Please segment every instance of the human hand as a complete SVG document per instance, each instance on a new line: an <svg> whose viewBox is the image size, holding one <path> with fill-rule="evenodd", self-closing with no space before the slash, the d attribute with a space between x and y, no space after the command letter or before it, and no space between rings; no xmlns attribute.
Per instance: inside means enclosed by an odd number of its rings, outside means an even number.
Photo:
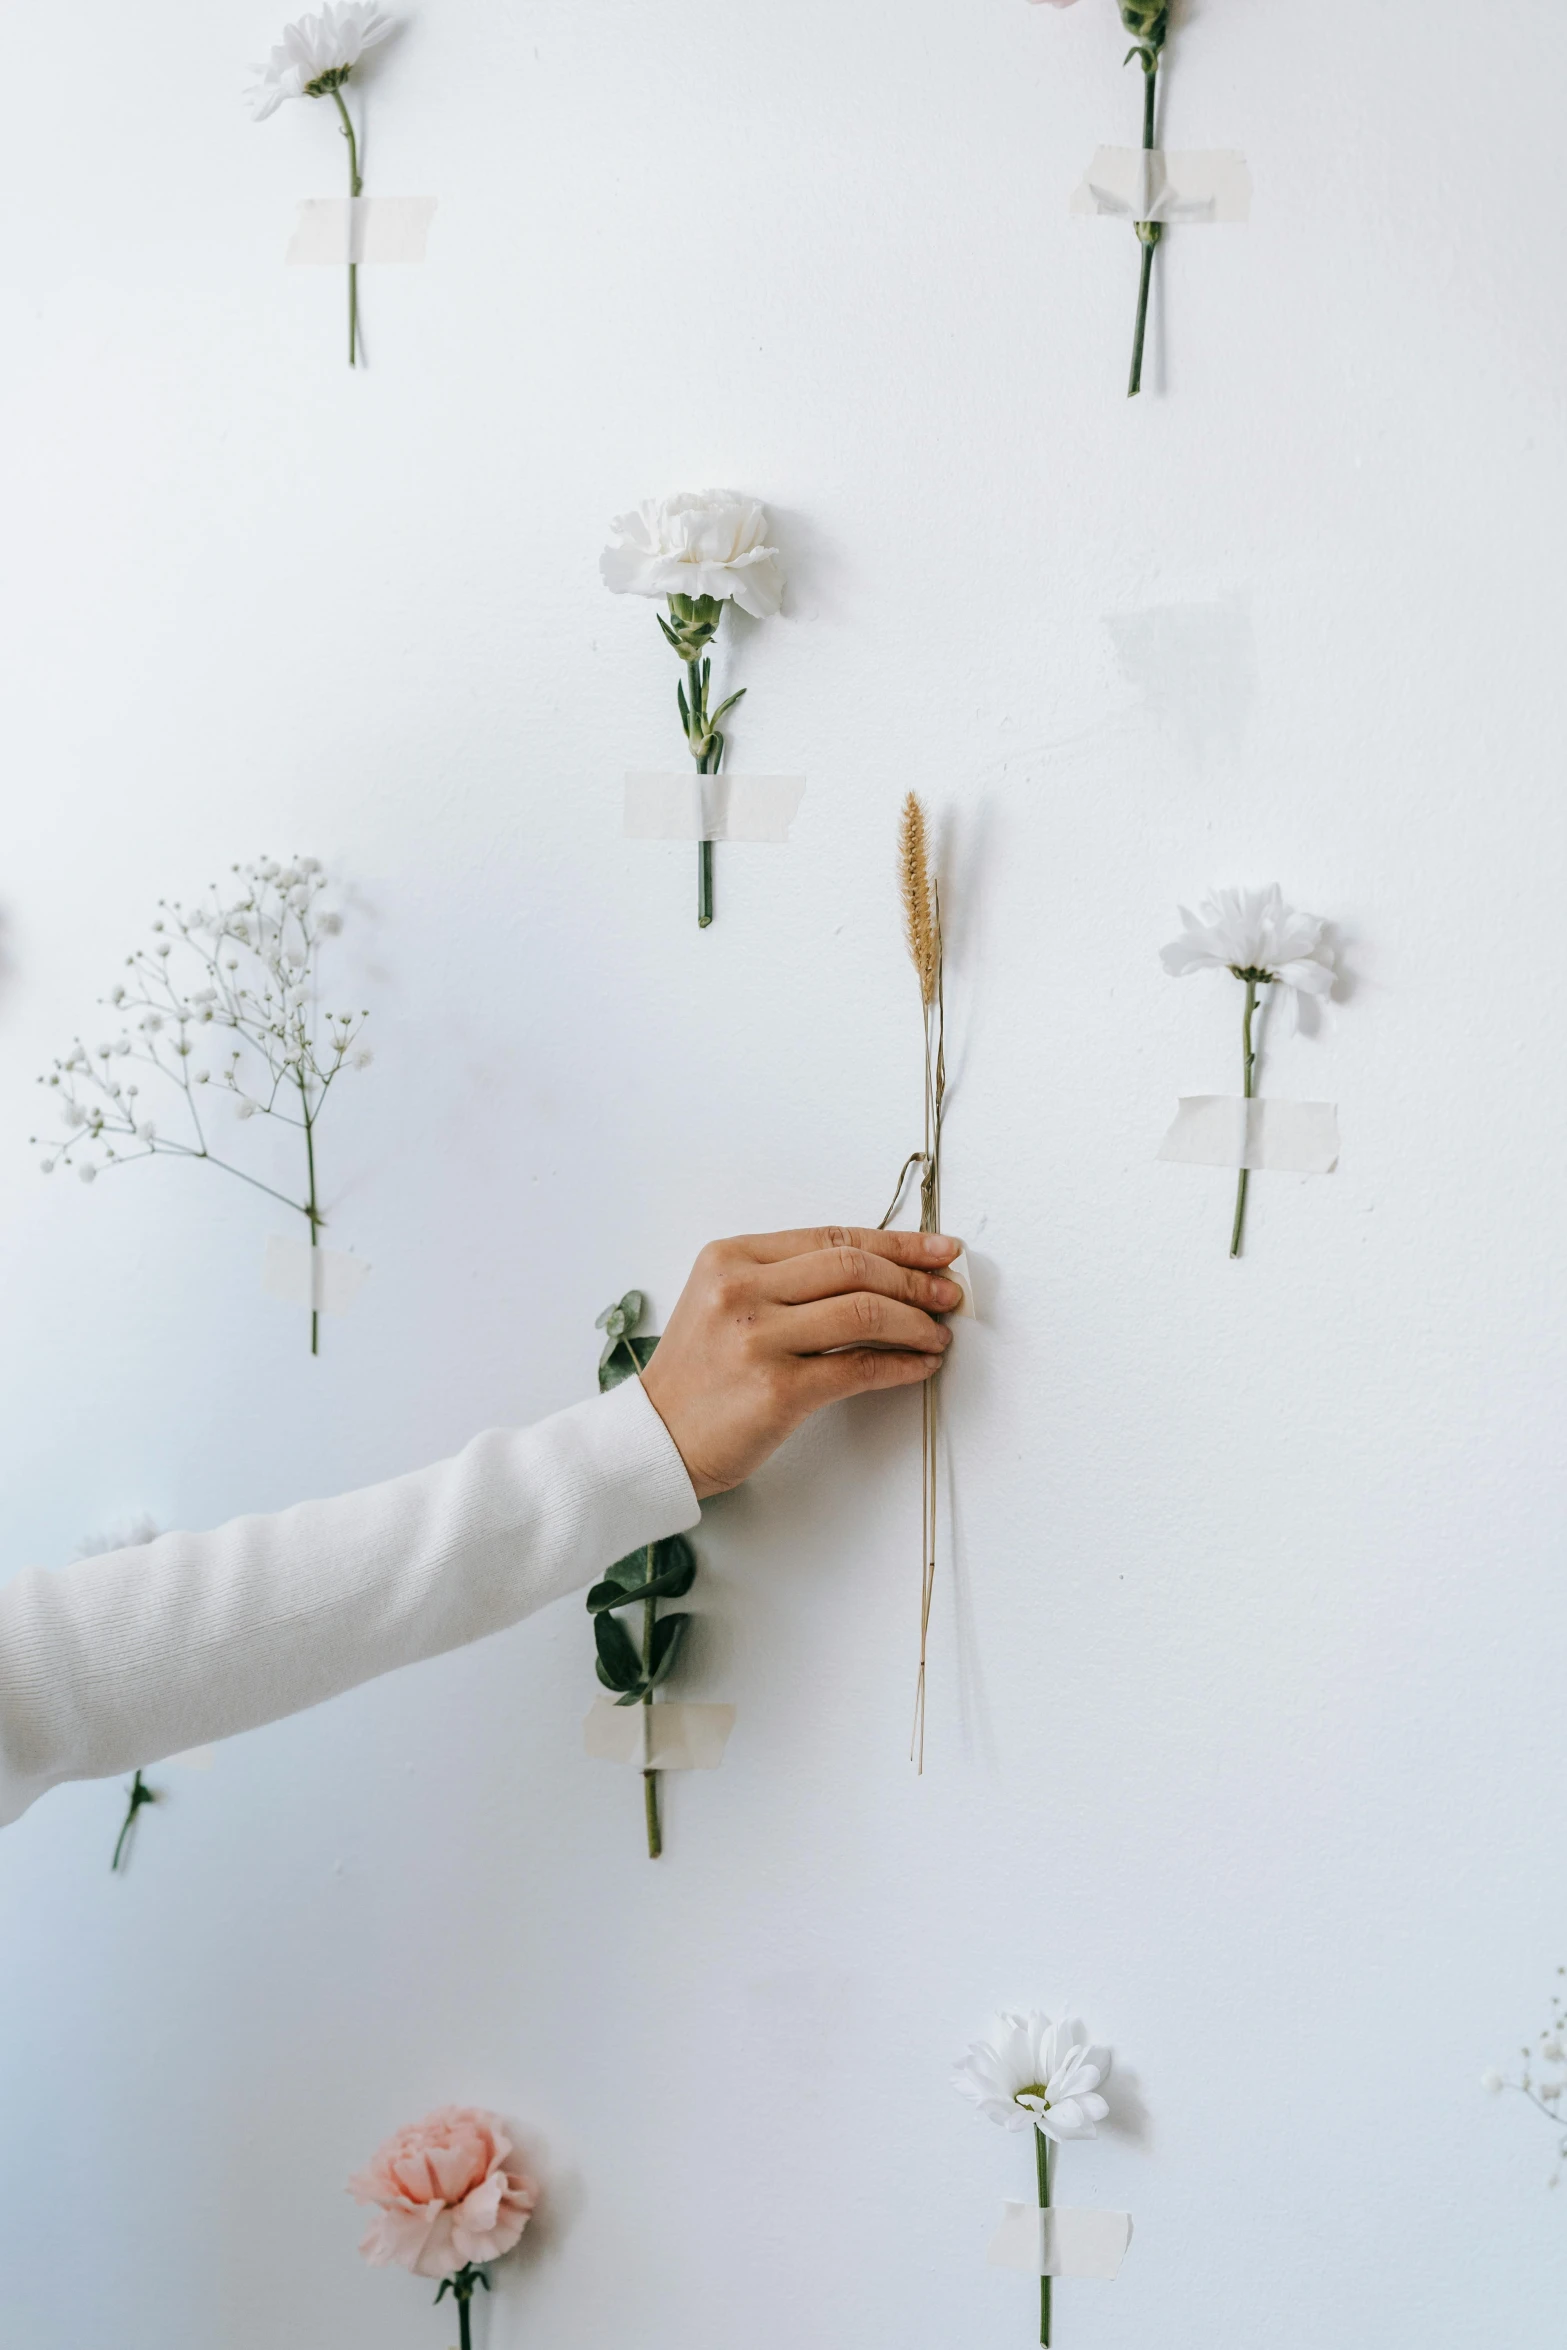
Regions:
<svg viewBox="0 0 1567 2350"><path fill-rule="evenodd" d="M927 1234L830 1227L730 1239L710 1244L700 1255L641 1383L678 1447L699 1499L730 1489L751 1474L807 1417L826 1404L862 1393L921 1384L938 1370L952 1333L933 1316L958 1309L964 1292L940 1271L962 1251L960 1241Z"/></svg>

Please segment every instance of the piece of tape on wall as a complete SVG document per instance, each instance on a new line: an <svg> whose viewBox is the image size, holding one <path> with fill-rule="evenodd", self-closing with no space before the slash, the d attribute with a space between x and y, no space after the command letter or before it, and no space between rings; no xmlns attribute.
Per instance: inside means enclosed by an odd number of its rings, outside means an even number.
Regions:
<svg viewBox="0 0 1567 2350"><path fill-rule="evenodd" d="M596 1699L584 1723L584 1749L591 1758L647 1769L666 1770L716 1769L720 1764L737 1715L735 1706L676 1702L620 1707L607 1698Z"/></svg>
<svg viewBox="0 0 1567 2350"><path fill-rule="evenodd" d="M1228 150L1180 152L1102 146L1097 152L1071 199L1071 212L1080 217L1103 217L1186 225L1243 223L1249 218L1252 188L1251 175L1243 154Z"/></svg>
<svg viewBox="0 0 1567 2350"><path fill-rule="evenodd" d="M689 773L629 773L625 779L624 828L627 838L784 844L805 795L804 777L732 775L702 776Z"/></svg>
<svg viewBox="0 0 1567 2350"><path fill-rule="evenodd" d="M1133 2224L1127 2213L1058 2207L1043 2211L1032 2205L1005 2203L1002 2224L987 2250L987 2265L1030 2275L1114 2281L1130 2242Z"/></svg>
<svg viewBox="0 0 1567 2350"><path fill-rule="evenodd" d="M1172 1163L1310 1174L1331 1172L1337 1164L1340 1146L1335 1104L1235 1097L1181 1097L1176 1118L1159 1149L1158 1158Z"/></svg>
<svg viewBox="0 0 1567 2350"><path fill-rule="evenodd" d="M340 197L301 200L298 218L285 258L289 265L320 265L418 263L425 261L428 229L438 200L432 198Z"/></svg>
<svg viewBox="0 0 1567 2350"><path fill-rule="evenodd" d="M349 1311L371 1269L368 1261L353 1254L311 1248L306 1240L273 1235L268 1238L261 1282L266 1293L284 1303L307 1307L310 1311L340 1314Z"/></svg>

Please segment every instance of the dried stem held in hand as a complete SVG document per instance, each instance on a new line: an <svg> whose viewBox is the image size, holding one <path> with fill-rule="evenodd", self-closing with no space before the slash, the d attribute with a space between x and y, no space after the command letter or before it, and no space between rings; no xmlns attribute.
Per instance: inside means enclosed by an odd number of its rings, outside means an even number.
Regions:
<svg viewBox="0 0 1567 2350"><path fill-rule="evenodd" d="M937 1234L941 1223L941 1145L945 1090L944 1015L944 969L939 886L932 871L925 811L913 792L906 797L899 824L898 867L906 940L920 989L924 1051L924 1148L907 1159L882 1226L885 1230L900 1206L909 1175L916 1166L920 1169L921 1232ZM933 1378L922 1389L922 1563L919 1659L911 1755L922 1773L924 1761L928 1640L935 1579L939 1490L939 1386Z"/></svg>

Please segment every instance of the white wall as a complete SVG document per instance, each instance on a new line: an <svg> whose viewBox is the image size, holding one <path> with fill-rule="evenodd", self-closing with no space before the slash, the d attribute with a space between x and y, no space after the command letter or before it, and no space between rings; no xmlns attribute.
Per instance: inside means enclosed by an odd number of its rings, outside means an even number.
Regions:
<svg viewBox="0 0 1567 2350"><path fill-rule="evenodd" d="M331 120L302 106L252 128L237 93L277 29L264 6L82 4L13 21L4 154L5 828L0 832L4 1563L48 1562L137 1509L187 1526L383 1476L591 1389L597 1309L634 1282L666 1313L694 1249L715 1231L877 1214L915 1128L918 1030L889 871L897 798L912 783L943 813L953 941L949 1219L979 1251L985 1308L947 1376L957 1521L937 1596L927 1775L905 1762L917 1599L917 1407L848 1410L706 1515L690 1693L740 1704L724 1771L669 1788L667 1860L641 1856L636 1783L580 1757L593 1654L581 1605L231 1746L146 1821L129 1878L108 1878L118 1787L61 1790L0 1839L0 2333L32 2350L440 2350L456 2327L410 2279L362 2270L342 2179L392 2125L455 2097L514 2114L550 2177L552 2210L480 2319L487 2350L836 2350L1030 2340L1030 2288L982 2266L1000 2197L1028 2193L1027 2148L972 2119L945 2075L999 2006L1075 2000L1118 2053L1122 2126L1062 2161L1065 2199L1130 2207L1139 2231L1120 2284L1061 2292L1062 2350L1557 2345L1567 2262L1542 2125L1476 2085L1541 2019L1567 1934L1560 1852L1562 1387L1563 325L1556 128L1567 38L1558 7L1201 1L1172 44L1169 141L1243 146L1257 177L1252 226L1169 239L1148 398L1122 399L1136 257L1125 231L1069 222L1066 197L1095 143L1133 135L1139 92L1109 0L1060 14L1013 0L526 0L422 9L368 90L370 188L441 198L427 266L365 274L368 372L342 365L340 281L280 266L294 198L340 184ZM207 1171L139 1167L89 1193L33 1169L34 1073L81 1028L154 903L259 850L328 857L361 908L342 946L380 1047L327 1134L334 1227L377 1271L318 1365L256 1279L269 1210ZM719 923L697 935L687 853L620 840L620 773L678 761L673 668L647 608L609 599L595 576L607 516L645 494L716 479L769 500L794 581L785 620L730 641L735 767L811 776L793 846L721 855ZM1273 880L1338 924L1352 978L1316 1040L1269 1039L1268 1088L1341 1103L1342 1171L1256 1182L1250 1254L1228 1263L1226 1179L1153 1162L1176 1092L1234 1087L1238 990L1159 971L1176 904L1219 879Z"/></svg>

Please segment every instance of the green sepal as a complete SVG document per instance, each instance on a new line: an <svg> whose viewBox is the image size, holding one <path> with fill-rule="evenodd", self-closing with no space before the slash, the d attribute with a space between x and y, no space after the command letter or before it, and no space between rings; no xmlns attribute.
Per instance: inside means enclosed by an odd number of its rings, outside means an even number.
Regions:
<svg viewBox="0 0 1567 2350"><path fill-rule="evenodd" d="M597 1671L601 1684L613 1691L631 1693L641 1689L643 1682L643 1670L640 1654L617 1616L602 1612L594 1617L594 1631L597 1650Z"/></svg>
<svg viewBox="0 0 1567 2350"><path fill-rule="evenodd" d="M1168 35L1170 14L1170 0L1119 0L1120 12L1124 28L1133 39L1157 52L1163 45Z"/></svg>

